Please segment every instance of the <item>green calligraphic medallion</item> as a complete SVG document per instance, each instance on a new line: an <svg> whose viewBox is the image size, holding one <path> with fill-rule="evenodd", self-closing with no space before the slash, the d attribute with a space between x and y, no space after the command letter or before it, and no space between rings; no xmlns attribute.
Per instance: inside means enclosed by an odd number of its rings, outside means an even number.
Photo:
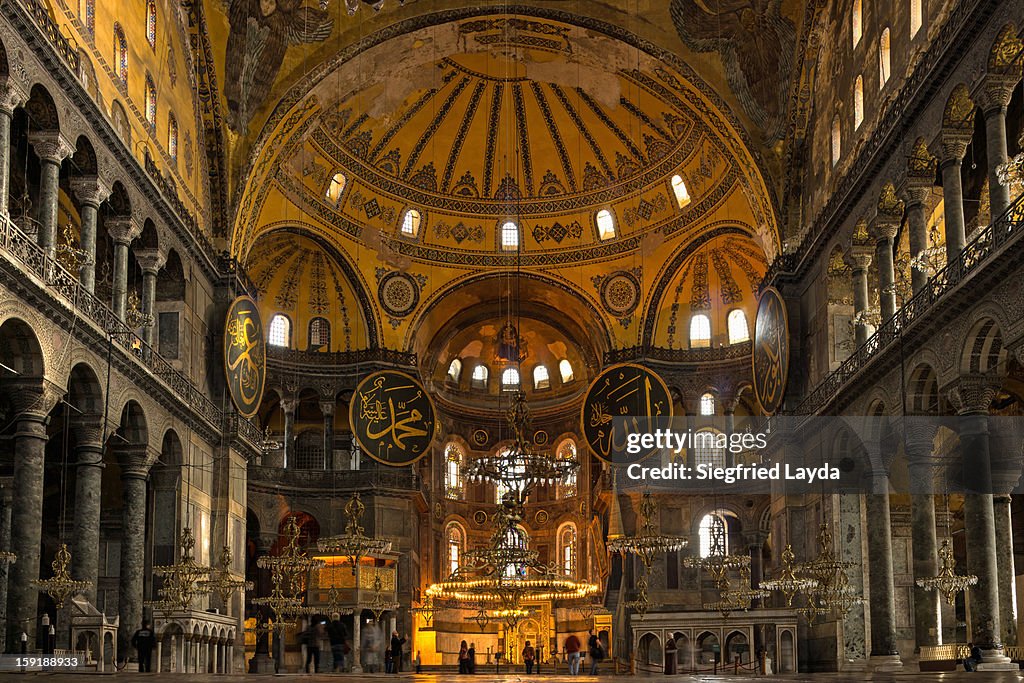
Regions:
<svg viewBox="0 0 1024 683"><path fill-rule="evenodd" d="M266 375L266 345L261 317L255 301L248 296L243 295L235 299L230 306L225 322L224 355L225 375L232 400L241 415L248 418L255 414L262 400Z"/></svg>
<svg viewBox="0 0 1024 683"><path fill-rule="evenodd" d="M429 395L416 379L401 372L384 370L365 377L357 388L350 403L350 425L361 449L377 461L390 466L405 466L415 462L427 454L435 431L435 410Z"/></svg>
<svg viewBox="0 0 1024 683"><path fill-rule="evenodd" d="M622 463L642 460L654 453L654 449L647 448L635 453L628 453L628 440L631 433L649 433L660 427L668 427L672 412L672 402L666 385L656 373L640 365L625 363L611 366L603 371L591 384L586 394L581 411L581 426L586 442L595 455L606 462Z"/></svg>
<svg viewBox="0 0 1024 683"><path fill-rule="evenodd" d="M781 407L788 374L789 354L788 319L784 300L781 295L775 288L769 287L761 295L756 315L752 351L752 373L756 397L766 415L774 415Z"/></svg>

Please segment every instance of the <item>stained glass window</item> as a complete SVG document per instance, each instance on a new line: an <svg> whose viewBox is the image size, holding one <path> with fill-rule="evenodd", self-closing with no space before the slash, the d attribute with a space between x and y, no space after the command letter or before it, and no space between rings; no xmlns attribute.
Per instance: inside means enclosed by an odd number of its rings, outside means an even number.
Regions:
<svg viewBox="0 0 1024 683"><path fill-rule="evenodd" d="M173 114L169 115L168 132L168 143L167 147L168 155L173 159L177 160L178 134L178 125Z"/></svg>
<svg viewBox="0 0 1024 683"><path fill-rule="evenodd" d="M124 32L120 25L115 22L114 29L114 53L115 57L114 62L116 66L118 75L124 86L127 87L128 81L128 50Z"/></svg>
<svg viewBox="0 0 1024 683"><path fill-rule="evenodd" d="M95 0L84 0L83 20L87 31L90 37L95 37Z"/></svg>
<svg viewBox="0 0 1024 683"><path fill-rule="evenodd" d="M155 49L156 43L156 29L157 17L155 0L147 0L147 39L151 48Z"/></svg>
<svg viewBox="0 0 1024 683"><path fill-rule="evenodd" d="M152 126L155 126L157 105L156 98L156 90L151 75L147 72L145 84L145 114L147 122Z"/></svg>

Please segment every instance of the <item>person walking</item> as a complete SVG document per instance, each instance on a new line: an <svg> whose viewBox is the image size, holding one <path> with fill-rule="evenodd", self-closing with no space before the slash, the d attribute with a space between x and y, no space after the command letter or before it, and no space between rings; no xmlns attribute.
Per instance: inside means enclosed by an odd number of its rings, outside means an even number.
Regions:
<svg viewBox="0 0 1024 683"><path fill-rule="evenodd" d="M340 619L340 614L334 613L331 621L327 628L328 636L330 643L332 658L332 671L341 673L344 669L344 664L345 654L344 650L347 637L347 629Z"/></svg>
<svg viewBox="0 0 1024 683"><path fill-rule="evenodd" d="M530 641L526 641L522 653L522 658L525 665L525 671L527 675L532 674L535 657L535 649L531 646Z"/></svg>
<svg viewBox="0 0 1024 683"><path fill-rule="evenodd" d="M396 629L392 634L390 648L392 664L391 673L400 673L402 654L402 646L406 641L406 637L399 637L399 633Z"/></svg>
<svg viewBox="0 0 1024 683"><path fill-rule="evenodd" d="M300 633L300 642L306 646L306 657L304 667L304 673L310 673L310 666L312 663L313 669L313 673L319 673L319 661L320 653L319 640L316 627L322 624L316 624Z"/></svg>
<svg viewBox="0 0 1024 683"><path fill-rule="evenodd" d="M468 663L468 674L475 674L476 670L476 656L475 643L471 642L467 651Z"/></svg>
<svg viewBox="0 0 1024 683"><path fill-rule="evenodd" d="M461 642L458 658L459 670L460 675L468 673L468 650L467 641L463 640Z"/></svg>
<svg viewBox="0 0 1024 683"><path fill-rule="evenodd" d="M151 672L152 651L156 645L156 638L148 620L143 620L140 628L132 635L131 644L137 651L138 664L140 672Z"/></svg>
<svg viewBox="0 0 1024 683"><path fill-rule="evenodd" d="M597 675L598 667L599 662L604 658L604 648L599 638L594 633L592 627L588 632L588 654L591 658L590 671L590 675Z"/></svg>
<svg viewBox="0 0 1024 683"><path fill-rule="evenodd" d="M570 634L564 644L564 649L568 662L569 674L574 676L578 674L580 662L580 653L581 643L578 637L574 634Z"/></svg>

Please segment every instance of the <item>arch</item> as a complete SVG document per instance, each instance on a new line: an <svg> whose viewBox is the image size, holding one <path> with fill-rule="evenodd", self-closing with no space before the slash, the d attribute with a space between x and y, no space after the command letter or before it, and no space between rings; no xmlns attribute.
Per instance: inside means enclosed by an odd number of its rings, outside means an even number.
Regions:
<svg viewBox="0 0 1024 683"><path fill-rule="evenodd" d="M124 445L139 446L148 445L148 433L147 420L141 405L135 399L129 399L122 408L120 422L116 432L119 438L114 441Z"/></svg>
<svg viewBox="0 0 1024 683"><path fill-rule="evenodd" d="M58 110L54 100L46 88L38 83L32 86L29 99L24 108L31 122L31 130L54 132L59 131L60 125Z"/></svg>
<svg viewBox="0 0 1024 683"><path fill-rule="evenodd" d="M521 381L519 369L513 366L511 366L504 369L501 376L501 386L503 390L510 391L519 391Z"/></svg>
<svg viewBox="0 0 1024 683"><path fill-rule="evenodd" d="M562 383L565 384L574 381L575 376L572 364L568 359L561 359L559 362L559 372Z"/></svg>
<svg viewBox="0 0 1024 683"><path fill-rule="evenodd" d="M749 327L746 314L743 309L737 308L729 312L727 319L727 328L729 344L735 344L750 341Z"/></svg>
<svg viewBox="0 0 1024 683"><path fill-rule="evenodd" d="M938 377L932 365L922 363L916 367L909 373L907 390L908 408L912 414L927 415L938 414L939 408Z"/></svg>
<svg viewBox="0 0 1024 683"><path fill-rule="evenodd" d="M75 169L78 175L87 176L98 176L98 163L95 150L90 140L85 135L80 135L76 141L76 149L72 156L72 161Z"/></svg>
<svg viewBox="0 0 1024 683"><path fill-rule="evenodd" d="M863 76L859 74L855 80L853 96L854 104L854 129L858 130L864 119L864 106L863 83Z"/></svg>
<svg viewBox="0 0 1024 683"><path fill-rule="evenodd" d="M461 446L456 441L450 441L444 448L444 471L445 493L446 497L453 500L463 500L465 496L465 484L462 472L465 460L465 455Z"/></svg>
<svg viewBox="0 0 1024 683"><path fill-rule="evenodd" d="M550 377L547 367L543 364L538 364L533 371L533 386L535 390L550 388Z"/></svg>
<svg viewBox="0 0 1024 683"><path fill-rule="evenodd" d="M595 218L598 232L599 240L613 239L616 235L616 229L614 217L609 209L601 209L597 213Z"/></svg>
<svg viewBox="0 0 1024 683"><path fill-rule="evenodd" d="M1003 344L1003 338L999 324L992 317L986 317L973 324L965 339L961 359L961 371L965 373L978 374L993 372L1004 366L1006 361L1007 352Z"/></svg>
<svg viewBox="0 0 1024 683"><path fill-rule="evenodd" d="M4 85L8 83L10 72L6 48L0 40L0 85Z"/></svg>
<svg viewBox="0 0 1024 683"><path fill-rule="evenodd" d="M854 0L851 12L851 21L852 43L853 48L857 47L863 35L863 0Z"/></svg>
<svg viewBox="0 0 1024 683"><path fill-rule="evenodd" d="M178 253L174 248L169 248L164 267L157 273L156 296L156 301L180 302L185 300L185 280L182 262Z"/></svg>
<svg viewBox="0 0 1024 683"><path fill-rule="evenodd" d="M455 358L450 362L447 374L448 379L456 384L459 382L462 369L462 362L459 358Z"/></svg>
<svg viewBox="0 0 1024 683"><path fill-rule="evenodd" d="M0 378L11 380L42 379L45 375L45 360L39 340L29 324L20 318L9 318L0 325L0 360Z"/></svg>
<svg viewBox="0 0 1024 683"><path fill-rule="evenodd" d="M119 179L111 185L111 193L107 202L112 214L118 216L132 216L132 204L128 192Z"/></svg>
<svg viewBox="0 0 1024 683"><path fill-rule="evenodd" d="M779 640L780 645L779 660L779 673L793 673L796 669L796 643L793 631L789 629L785 629L780 633Z"/></svg>
<svg viewBox="0 0 1024 683"><path fill-rule="evenodd" d="M710 317L704 313L696 313L691 316L689 330L689 342L690 348L709 348L711 344L711 326Z"/></svg>
<svg viewBox="0 0 1024 683"><path fill-rule="evenodd" d="M142 230L133 246L136 249L154 250L160 248L159 239L159 235L157 231L156 226L152 219L148 218L144 221Z"/></svg>
<svg viewBox="0 0 1024 683"><path fill-rule="evenodd" d="M325 317L315 317L309 321L308 338L309 350L325 350L330 351L331 341L331 330L330 323Z"/></svg>
<svg viewBox="0 0 1024 683"><path fill-rule="evenodd" d="M697 534L699 542L698 550L700 557L707 557L713 554L729 554L730 537L739 531L739 518L733 511L723 508L717 508L706 512L700 517L697 526Z"/></svg>
<svg viewBox="0 0 1024 683"><path fill-rule="evenodd" d="M661 641L657 635L648 631L640 638L637 648L637 659L638 663L653 666L661 666L663 662L663 655Z"/></svg>
<svg viewBox="0 0 1024 683"><path fill-rule="evenodd" d="M151 127L155 127L157 114L157 91L151 74L147 71L145 77L145 92L144 113L146 120Z"/></svg>
<svg viewBox="0 0 1024 683"><path fill-rule="evenodd" d="M909 0L910 7L909 12L909 21L910 35L912 39L917 35L923 24L923 9L922 11L923 0Z"/></svg>
<svg viewBox="0 0 1024 683"><path fill-rule="evenodd" d="M715 397L711 392L706 392L700 397L699 410L699 414L702 416L714 416L716 411L716 404Z"/></svg>
<svg viewBox="0 0 1024 683"><path fill-rule="evenodd" d="M281 519L278 525L278 539L275 545L280 546L285 543L287 525L290 518L295 518L299 528L298 543L300 547L307 547L315 543L319 539L321 527L316 517L307 512L293 510L284 515ZM277 554L276 549L272 549L271 554Z"/></svg>
<svg viewBox="0 0 1024 683"><path fill-rule="evenodd" d="M710 631L704 631L698 635L695 641L700 664L709 664L721 661L721 656L720 643L718 635Z"/></svg>
<svg viewBox="0 0 1024 683"><path fill-rule="evenodd" d="M115 72L119 78L123 86L127 89L128 81L128 49L124 31L120 24L115 22L113 30L113 53L114 57L113 61Z"/></svg>
<svg viewBox="0 0 1024 683"><path fill-rule="evenodd" d="M565 498L573 497L578 494L577 481L577 470L573 469L558 486L558 498ZM556 458L564 460L577 460L577 447L574 438L567 438L558 443L556 450Z"/></svg>
<svg viewBox="0 0 1024 683"><path fill-rule="evenodd" d="M419 211L411 207L404 213L400 229L402 235L414 238L418 236L421 222L421 215Z"/></svg>
<svg viewBox="0 0 1024 683"><path fill-rule="evenodd" d="M678 206L681 210L690 203L691 199L684 180L680 175L677 174L672 176L670 183L672 191Z"/></svg>
<svg viewBox="0 0 1024 683"><path fill-rule="evenodd" d="M291 320L286 314L280 313L276 313L271 319L268 329L268 345L284 348L291 348Z"/></svg>
<svg viewBox="0 0 1024 683"><path fill-rule="evenodd" d="M879 41L879 88L881 89L888 81L891 75L890 31L889 27L885 27L881 33Z"/></svg>
<svg viewBox="0 0 1024 683"><path fill-rule="evenodd" d="M831 158L833 167L837 165L841 157L841 136L842 138L840 117L837 113L833 119L831 131Z"/></svg>
<svg viewBox="0 0 1024 683"><path fill-rule="evenodd" d="M453 575L457 573L460 567L463 554L465 550L466 536L465 528L459 522L451 521L446 525L444 539L445 537L445 552L444 556L449 575Z"/></svg>
<svg viewBox="0 0 1024 683"><path fill-rule="evenodd" d="M489 370L485 364L481 363L474 367L471 379L471 387L479 389L486 389L488 384Z"/></svg>
<svg viewBox="0 0 1024 683"><path fill-rule="evenodd" d="M500 229L500 249L503 251L518 251L520 243L519 227L515 222L510 220L503 223Z"/></svg>
<svg viewBox="0 0 1024 683"><path fill-rule="evenodd" d="M559 569L564 575L572 576L576 574L578 564L578 535L576 525L572 522L565 522L559 527L557 532L558 564Z"/></svg>
<svg viewBox="0 0 1024 683"><path fill-rule="evenodd" d="M738 630L733 630L726 636L724 649L727 654L723 661L729 663L734 662L737 656L741 657L739 662L743 663L744 659L743 654L747 655L746 660L749 661L750 649L750 645L748 637L745 632Z"/></svg>
<svg viewBox="0 0 1024 683"><path fill-rule="evenodd" d="M676 632L672 636L676 646L677 668L684 671L692 667L692 652L690 640L687 634L680 632Z"/></svg>
<svg viewBox="0 0 1024 683"><path fill-rule="evenodd" d="M67 401L76 414L96 416L101 415L104 407L103 388L100 382L98 373L88 364L84 362L79 362L72 369L69 375Z"/></svg>
<svg viewBox="0 0 1024 683"><path fill-rule="evenodd" d="M146 31L147 41L152 49L156 50L157 28L157 10L155 0L147 0L146 5Z"/></svg>
<svg viewBox="0 0 1024 683"><path fill-rule="evenodd" d="M298 433L296 437L294 464L290 467L301 470L326 470L324 433L322 429L307 429Z"/></svg>
<svg viewBox="0 0 1024 683"><path fill-rule="evenodd" d="M337 172L332 178L325 194L326 199L336 207L340 205L343 192L347 182L346 176L341 172Z"/></svg>
<svg viewBox="0 0 1024 683"><path fill-rule="evenodd" d="M967 86L963 83L958 83L952 90L947 100L944 108L942 126L946 128L964 131L970 131L974 129L975 105L971 99Z"/></svg>
<svg viewBox="0 0 1024 683"><path fill-rule="evenodd" d="M131 132L131 128L127 114L123 106L118 100L114 99L111 103L111 121L114 128L125 143L130 146L132 138Z"/></svg>
<svg viewBox="0 0 1024 683"><path fill-rule="evenodd" d="M168 128L167 151L168 155L172 160L176 160L178 151L178 124L176 118L173 113L168 113Z"/></svg>

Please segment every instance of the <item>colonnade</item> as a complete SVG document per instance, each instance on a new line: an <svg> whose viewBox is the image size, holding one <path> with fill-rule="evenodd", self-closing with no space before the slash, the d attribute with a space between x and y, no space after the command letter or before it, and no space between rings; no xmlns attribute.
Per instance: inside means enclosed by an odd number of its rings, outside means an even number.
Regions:
<svg viewBox="0 0 1024 683"><path fill-rule="evenodd" d="M198 673L231 673L235 650L234 639L194 634L173 634L168 636L158 637L153 666L153 672ZM165 639L169 639L170 668L163 672L163 645Z"/></svg>

